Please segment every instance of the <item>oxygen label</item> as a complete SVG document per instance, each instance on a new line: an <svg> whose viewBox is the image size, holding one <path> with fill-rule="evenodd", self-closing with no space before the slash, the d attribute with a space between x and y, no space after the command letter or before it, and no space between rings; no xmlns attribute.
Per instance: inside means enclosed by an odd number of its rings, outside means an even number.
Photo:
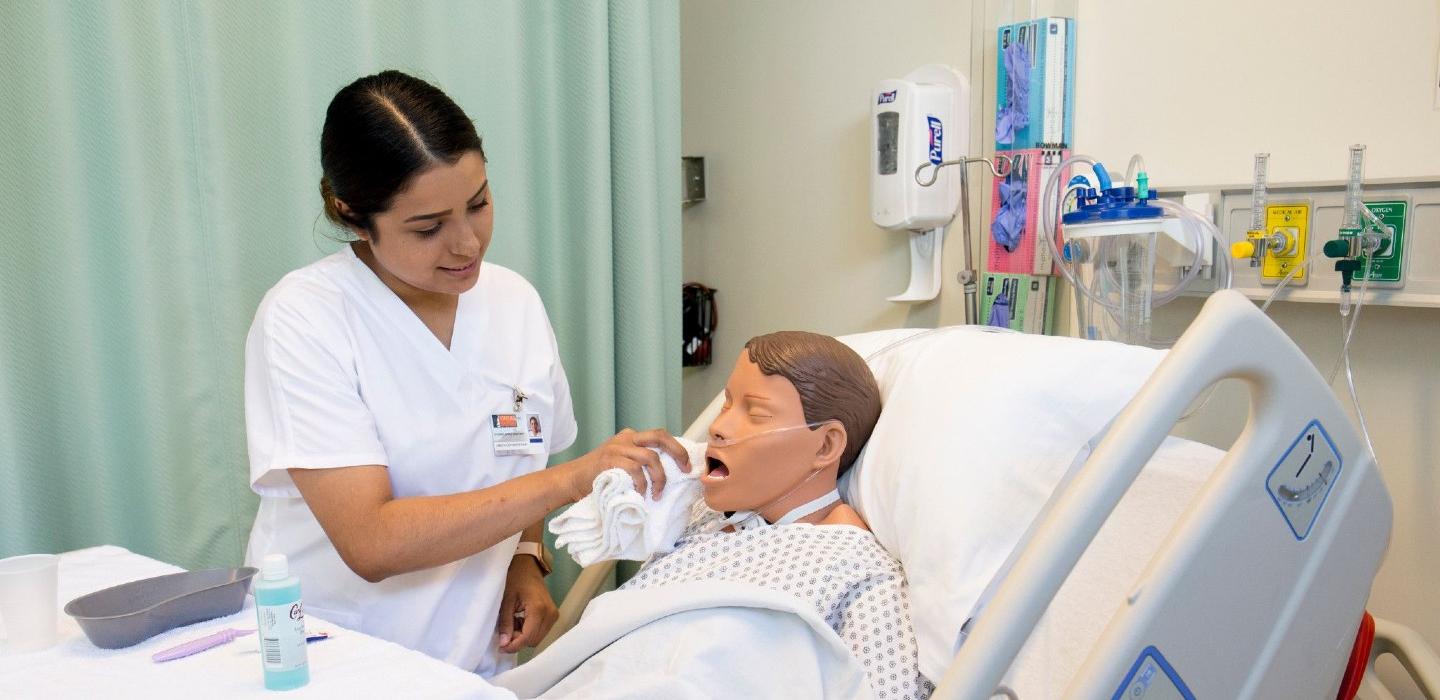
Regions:
<svg viewBox="0 0 1440 700"><path fill-rule="evenodd" d="M1397 283L1402 281L1406 230L1407 211L1409 202L1404 200L1372 201L1363 203L1391 230L1391 237L1383 243L1380 249L1365 261L1365 265L1355 276L1355 280L1363 280L1368 278L1370 282Z"/></svg>

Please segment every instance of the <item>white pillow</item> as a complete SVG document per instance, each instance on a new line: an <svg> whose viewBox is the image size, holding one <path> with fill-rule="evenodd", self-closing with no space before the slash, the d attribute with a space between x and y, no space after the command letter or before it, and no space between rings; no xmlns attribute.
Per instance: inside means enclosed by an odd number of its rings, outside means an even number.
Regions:
<svg viewBox="0 0 1440 700"><path fill-rule="evenodd" d="M907 573L920 655L920 671L937 681L952 659L960 626L1081 448L1126 404L1164 357L1163 351L1114 343L1014 333L972 326L932 332L891 348L869 361L882 391L883 409L873 435L841 487L847 501L864 516L882 545L900 560ZM840 338L865 357L918 331L903 328Z"/></svg>

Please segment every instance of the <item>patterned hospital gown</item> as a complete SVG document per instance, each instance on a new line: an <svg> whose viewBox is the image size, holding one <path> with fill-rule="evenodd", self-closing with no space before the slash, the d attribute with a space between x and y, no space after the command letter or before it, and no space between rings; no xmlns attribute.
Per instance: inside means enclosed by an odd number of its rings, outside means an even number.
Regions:
<svg viewBox="0 0 1440 700"><path fill-rule="evenodd" d="M849 647L864 669L877 700L928 698L934 686L918 672L918 655L911 620L906 583L901 568L868 531L852 526L773 525L740 532L722 532L723 523L720 514L708 510L687 528L674 551L651 559L622 589L637 589L704 580L721 580L747 583L789 593L812 606Z"/></svg>

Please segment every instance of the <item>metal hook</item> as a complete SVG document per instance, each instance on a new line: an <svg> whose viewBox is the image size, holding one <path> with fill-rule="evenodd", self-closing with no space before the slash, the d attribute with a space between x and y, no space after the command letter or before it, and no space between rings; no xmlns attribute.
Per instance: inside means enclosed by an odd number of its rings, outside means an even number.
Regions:
<svg viewBox="0 0 1440 700"><path fill-rule="evenodd" d="M967 165L975 163L985 163L994 177L1006 177L1013 169L1013 159L1009 156L997 153L994 160L982 157L973 157L941 162L937 165L929 162L921 164L915 171L915 180L921 187L930 187L936 182L940 169L947 166L958 165ZM934 168L928 181L921 178L921 173L928 167ZM997 166L997 161L1003 161L1004 165L1003 169Z"/></svg>

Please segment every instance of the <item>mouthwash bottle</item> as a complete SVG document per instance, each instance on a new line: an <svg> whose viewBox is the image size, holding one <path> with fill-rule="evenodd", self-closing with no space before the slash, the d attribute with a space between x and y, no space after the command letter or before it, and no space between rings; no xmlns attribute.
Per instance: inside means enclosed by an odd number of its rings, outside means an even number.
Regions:
<svg viewBox="0 0 1440 700"><path fill-rule="evenodd" d="M305 686L309 680L304 619L300 583L297 577L289 574L287 557L282 554L271 554L264 557L259 581L253 587L258 623L257 632L260 648L265 687L270 690L289 690Z"/></svg>

